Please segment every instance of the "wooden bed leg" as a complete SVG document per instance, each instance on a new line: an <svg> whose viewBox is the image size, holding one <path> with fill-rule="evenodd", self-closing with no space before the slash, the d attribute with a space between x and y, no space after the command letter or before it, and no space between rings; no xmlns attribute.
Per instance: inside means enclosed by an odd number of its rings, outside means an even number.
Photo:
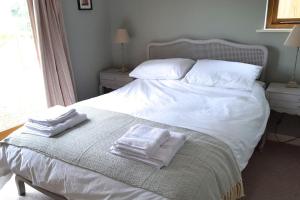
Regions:
<svg viewBox="0 0 300 200"><path fill-rule="evenodd" d="M15 181L17 188L19 196L25 196L26 194L25 185L24 181L20 180L17 175L16 177L15 175Z"/></svg>

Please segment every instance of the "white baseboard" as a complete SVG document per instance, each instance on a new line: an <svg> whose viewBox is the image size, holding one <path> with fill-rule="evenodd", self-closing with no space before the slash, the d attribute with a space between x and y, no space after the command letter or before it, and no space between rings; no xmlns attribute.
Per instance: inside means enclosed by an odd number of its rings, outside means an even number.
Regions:
<svg viewBox="0 0 300 200"><path fill-rule="evenodd" d="M267 139L271 141L280 142L284 142L289 140L293 140L291 141L286 143L292 145L300 146L300 138L296 139L295 138L296 137L285 135L270 133L268 133L268 135ZM291 139L295 139L296 140L294 140Z"/></svg>

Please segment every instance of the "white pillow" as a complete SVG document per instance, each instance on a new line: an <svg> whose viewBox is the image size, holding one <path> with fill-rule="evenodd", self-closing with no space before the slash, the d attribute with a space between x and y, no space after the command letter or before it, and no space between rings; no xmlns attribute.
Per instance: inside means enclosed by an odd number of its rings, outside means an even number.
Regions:
<svg viewBox="0 0 300 200"><path fill-rule="evenodd" d="M157 80L180 79L186 75L186 74L195 63L195 61L190 59L176 58L173 58L169 59L165 59L149 60L144 62L135 68L128 76L140 79L155 79Z"/></svg>
<svg viewBox="0 0 300 200"><path fill-rule="evenodd" d="M236 62L223 61L219 60L198 60L194 66L187 74L183 81L190 84L214 87L228 88L233 89L248 90L252 90L255 80L259 78L262 70L261 66L254 65Z"/></svg>

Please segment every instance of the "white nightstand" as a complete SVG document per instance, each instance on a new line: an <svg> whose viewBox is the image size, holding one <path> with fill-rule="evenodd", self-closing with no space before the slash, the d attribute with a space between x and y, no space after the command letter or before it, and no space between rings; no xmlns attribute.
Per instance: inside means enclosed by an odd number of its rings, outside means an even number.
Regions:
<svg viewBox="0 0 300 200"><path fill-rule="evenodd" d="M122 72L121 69L115 68L109 68L100 72L100 82L99 89L101 94L105 93L107 90L105 89L109 89L114 90L119 88L125 85L134 80L133 78L129 77L129 73L131 72Z"/></svg>
<svg viewBox="0 0 300 200"><path fill-rule="evenodd" d="M271 83L268 88L267 91L267 97L269 101L272 110L276 111L280 113L285 113L293 115L300 115L300 88L288 88L287 89L286 84L280 83Z"/></svg>

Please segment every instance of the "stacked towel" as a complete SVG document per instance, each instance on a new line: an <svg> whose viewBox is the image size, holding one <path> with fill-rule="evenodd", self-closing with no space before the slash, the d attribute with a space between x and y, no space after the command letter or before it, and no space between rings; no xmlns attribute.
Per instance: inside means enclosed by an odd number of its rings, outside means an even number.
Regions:
<svg viewBox="0 0 300 200"><path fill-rule="evenodd" d="M120 150L129 151L139 155L142 157L148 158L152 156L156 150L160 147L160 145L167 141L169 139L170 135L168 131L163 129L150 127L148 126L137 124L129 129L122 137L115 142L114 146Z"/></svg>
<svg viewBox="0 0 300 200"><path fill-rule="evenodd" d="M34 123L47 126L53 126L66 121L67 120L71 118L77 114L76 110L73 108L67 108L62 106L58 106L58 105L49 109L45 112L35 116L29 118L28 121Z"/></svg>
<svg viewBox="0 0 300 200"><path fill-rule="evenodd" d="M185 144L186 138L184 134L174 132L170 132L164 129L150 127L145 125L137 124L128 130L121 138L117 140L111 148L111 153L126 158L135 160L160 168L164 166L168 166L171 161L179 149Z"/></svg>
<svg viewBox="0 0 300 200"><path fill-rule="evenodd" d="M83 122L83 121L87 120L87 115L78 113L75 109L63 107L64 106L54 106L43 113L39 115L29 118L27 122L26 122L22 131L24 133L32 134L47 137L51 137L56 135Z"/></svg>

